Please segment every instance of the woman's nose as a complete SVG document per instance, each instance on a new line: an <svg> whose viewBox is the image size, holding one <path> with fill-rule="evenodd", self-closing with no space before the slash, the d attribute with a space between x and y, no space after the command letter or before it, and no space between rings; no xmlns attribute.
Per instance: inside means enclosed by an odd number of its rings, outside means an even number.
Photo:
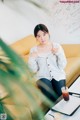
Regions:
<svg viewBox="0 0 80 120"><path fill-rule="evenodd" d="M41 37L42 41L44 37L42 35Z"/></svg>

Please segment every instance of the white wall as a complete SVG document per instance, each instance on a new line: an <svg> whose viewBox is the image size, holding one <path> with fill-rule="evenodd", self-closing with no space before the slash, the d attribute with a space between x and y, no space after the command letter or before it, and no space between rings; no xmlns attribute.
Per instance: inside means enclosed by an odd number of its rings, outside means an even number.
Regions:
<svg viewBox="0 0 80 120"><path fill-rule="evenodd" d="M2 37L6 42L10 44L11 43L19 39L20 39L29 34L31 34L32 26L34 25L30 25L32 24L26 19L24 19L26 18L20 15L16 12L4 5L0 3L0 37Z"/></svg>
<svg viewBox="0 0 80 120"><path fill-rule="evenodd" d="M46 23L44 24L48 25L46 24L49 18L47 18L46 12L45 14L42 10L39 10L29 3L26 2L22 0L18 1L20 0L12 1L8 0L4 0L4 3L0 3L0 36L4 39L6 43L10 44L30 34L33 34L33 30L36 24L41 23ZM40 11L40 15L39 13ZM45 19L46 17L47 19Z"/></svg>
<svg viewBox="0 0 80 120"><path fill-rule="evenodd" d="M55 2L55 4L52 4L51 9L51 17L53 22L52 26L53 24L54 32L54 40L55 40L61 43L80 43L80 3L74 3L68 4L70 3L65 3Z"/></svg>
<svg viewBox="0 0 80 120"><path fill-rule="evenodd" d="M74 4L68 4L68 3L63 4L58 1L50 0L52 1L47 0L47 3L46 0L42 1L43 0L37 0L39 1L34 0L32 0L40 6L40 7L44 8L42 9L29 2L26 1L28 0L4 0L4 3L0 2L0 36L4 39L6 43L10 44L30 34L33 34L33 30L36 24L41 23L45 24L48 27L51 34L51 40L53 40L60 43L80 43L80 6L78 3ZM43 5L42 3L43 1Z"/></svg>

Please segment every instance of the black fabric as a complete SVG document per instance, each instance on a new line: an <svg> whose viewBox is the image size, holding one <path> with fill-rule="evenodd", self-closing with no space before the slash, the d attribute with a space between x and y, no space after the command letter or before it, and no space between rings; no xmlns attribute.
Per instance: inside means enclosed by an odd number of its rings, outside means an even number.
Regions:
<svg viewBox="0 0 80 120"><path fill-rule="evenodd" d="M39 88L46 97L47 97L52 101L56 101L58 97L53 88L51 81L45 78L43 78L39 80L38 79L37 84Z"/></svg>
<svg viewBox="0 0 80 120"><path fill-rule="evenodd" d="M51 81L45 78L41 78L41 79L37 81L37 85L44 95L50 99L50 100L55 101L56 101L59 96L61 96L62 92L61 91L61 86L62 88L65 84L65 80L61 80L57 81L54 79L51 80Z"/></svg>
<svg viewBox="0 0 80 120"><path fill-rule="evenodd" d="M61 88L66 85L66 80L65 79L57 81L55 79L51 79L53 80L51 81L52 83L52 87L53 85L54 91L59 95L57 96L61 96L62 92L61 93Z"/></svg>

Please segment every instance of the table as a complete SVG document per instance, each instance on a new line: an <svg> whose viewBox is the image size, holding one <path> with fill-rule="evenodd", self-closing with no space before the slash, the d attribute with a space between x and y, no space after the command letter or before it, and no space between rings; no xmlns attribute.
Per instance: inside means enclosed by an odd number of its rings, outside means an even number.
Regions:
<svg viewBox="0 0 80 120"><path fill-rule="evenodd" d="M75 113L71 116L67 116L56 112L52 112L51 109L45 116L45 120L80 120L80 106ZM51 117L50 114L55 116L55 117L54 119L52 115Z"/></svg>
<svg viewBox="0 0 80 120"><path fill-rule="evenodd" d="M72 116L68 116L54 111L50 110L49 110L45 116L45 120L80 120L80 107L79 107ZM70 93L74 93L72 94L78 97L80 97L80 76L79 76L74 83L70 86L69 91ZM75 93L79 93L77 95L73 94ZM75 104L74 102L73 104Z"/></svg>
<svg viewBox="0 0 80 120"><path fill-rule="evenodd" d="M80 75L71 86L69 89L69 92L72 93L76 93L80 95Z"/></svg>

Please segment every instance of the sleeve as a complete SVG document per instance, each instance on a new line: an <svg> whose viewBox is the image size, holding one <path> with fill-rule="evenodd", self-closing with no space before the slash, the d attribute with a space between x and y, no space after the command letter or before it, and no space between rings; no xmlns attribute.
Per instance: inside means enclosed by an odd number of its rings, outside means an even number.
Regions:
<svg viewBox="0 0 80 120"><path fill-rule="evenodd" d="M38 71L38 65L35 57L31 57L29 54L28 64L30 69L35 73ZM33 47L30 51L30 54L34 52L34 51Z"/></svg>
<svg viewBox="0 0 80 120"><path fill-rule="evenodd" d="M58 52L55 53L55 54L57 58L57 62L58 66L60 69L64 69L66 67L67 61L64 51L61 45L57 44L59 45L57 45L59 49Z"/></svg>

